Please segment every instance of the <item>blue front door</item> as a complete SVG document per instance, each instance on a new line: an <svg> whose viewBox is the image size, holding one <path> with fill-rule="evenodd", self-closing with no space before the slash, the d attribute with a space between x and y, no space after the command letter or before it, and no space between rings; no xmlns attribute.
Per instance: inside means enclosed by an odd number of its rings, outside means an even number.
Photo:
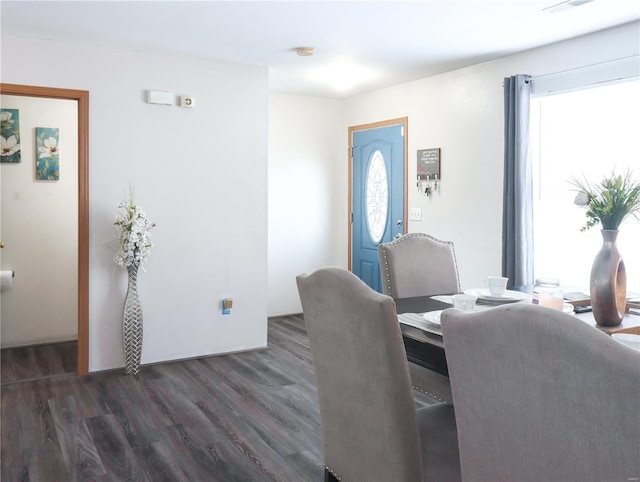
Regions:
<svg viewBox="0 0 640 482"><path fill-rule="evenodd" d="M394 237L405 232L404 194L405 178L405 156L404 123L380 127L352 131L352 261L352 272L374 289L382 293L381 280L377 249L378 244L391 241Z"/></svg>

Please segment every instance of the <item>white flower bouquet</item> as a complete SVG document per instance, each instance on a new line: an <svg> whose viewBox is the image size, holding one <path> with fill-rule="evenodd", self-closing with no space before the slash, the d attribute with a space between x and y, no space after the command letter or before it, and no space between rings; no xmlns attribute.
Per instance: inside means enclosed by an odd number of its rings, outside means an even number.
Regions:
<svg viewBox="0 0 640 482"><path fill-rule="evenodd" d="M143 209L139 206L135 205L133 197L133 192L131 192L129 199L119 203L118 207L121 211L113 224L119 229L119 236L120 246L114 258L114 262L122 267L139 266L145 262L150 252L152 245L150 238L150 230L156 224L148 219Z"/></svg>

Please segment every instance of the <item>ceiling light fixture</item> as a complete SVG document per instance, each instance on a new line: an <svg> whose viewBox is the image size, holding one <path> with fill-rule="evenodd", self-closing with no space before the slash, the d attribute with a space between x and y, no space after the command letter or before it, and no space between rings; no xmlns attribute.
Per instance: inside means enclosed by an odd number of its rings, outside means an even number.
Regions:
<svg viewBox="0 0 640 482"><path fill-rule="evenodd" d="M314 55L314 48L312 47L296 47L295 50L298 56L310 56Z"/></svg>
<svg viewBox="0 0 640 482"><path fill-rule="evenodd" d="M557 4L544 8L543 11L550 13L555 13L560 12L565 10L583 5L591 2L595 0L566 0Z"/></svg>
<svg viewBox="0 0 640 482"><path fill-rule="evenodd" d="M342 92L346 92L356 85L366 82L375 77L375 72L369 68L355 63L347 59L343 58L337 60L330 64L317 68L314 73L314 78L318 81L323 82L328 84L337 91Z"/></svg>

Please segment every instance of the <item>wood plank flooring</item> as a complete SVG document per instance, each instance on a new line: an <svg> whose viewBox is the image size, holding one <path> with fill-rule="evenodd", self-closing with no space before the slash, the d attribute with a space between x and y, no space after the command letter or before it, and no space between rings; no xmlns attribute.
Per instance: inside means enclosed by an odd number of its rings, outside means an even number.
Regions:
<svg viewBox="0 0 640 482"><path fill-rule="evenodd" d="M313 368L304 323L300 315L270 319L268 331L268 349L143 367L138 377L126 376L122 370L94 374L81 378L75 375L3 384L1 396L1 481L167 481L323 481L321 430ZM424 390L414 390L417 407L449 396L446 378L412 365L413 384Z"/></svg>
<svg viewBox="0 0 640 482"><path fill-rule="evenodd" d="M77 373L77 341L63 342L12 348L5 348L0 351L0 380L2 384L31 380Z"/></svg>

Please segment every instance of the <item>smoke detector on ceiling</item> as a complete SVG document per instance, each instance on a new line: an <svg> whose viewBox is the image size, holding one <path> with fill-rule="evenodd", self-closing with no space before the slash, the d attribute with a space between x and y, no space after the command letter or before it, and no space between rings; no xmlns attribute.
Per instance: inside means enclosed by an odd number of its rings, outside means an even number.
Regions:
<svg viewBox="0 0 640 482"><path fill-rule="evenodd" d="M314 55L314 48L312 47L296 47L295 50L298 56L310 56Z"/></svg>
<svg viewBox="0 0 640 482"><path fill-rule="evenodd" d="M555 13L566 10L572 8L580 6L587 3L593 2L595 0L566 0L557 4L544 8L543 11L550 13Z"/></svg>

